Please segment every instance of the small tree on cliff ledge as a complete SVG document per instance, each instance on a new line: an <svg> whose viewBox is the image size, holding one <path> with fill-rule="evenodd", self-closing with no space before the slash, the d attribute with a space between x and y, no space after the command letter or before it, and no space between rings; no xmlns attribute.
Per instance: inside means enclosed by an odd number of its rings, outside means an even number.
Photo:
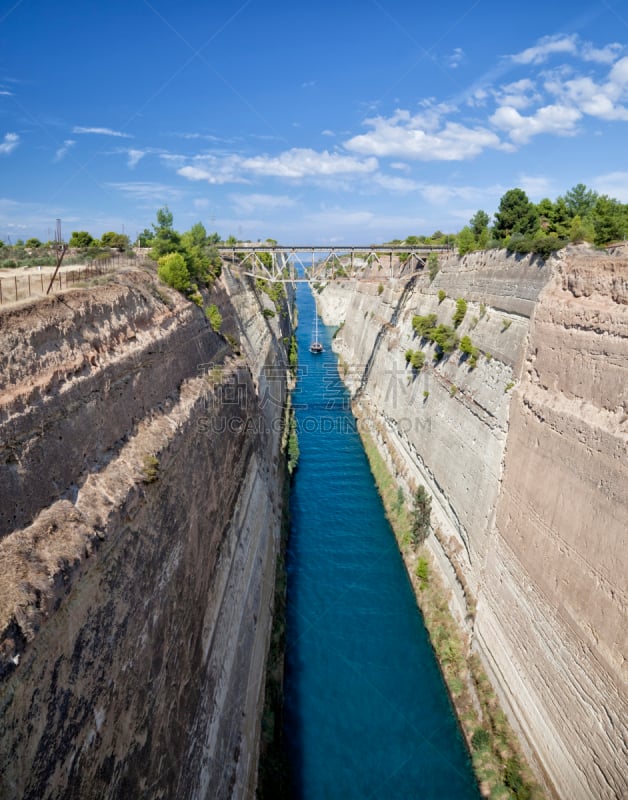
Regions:
<svg viewBox="0 0 628 800"><path fill-rule="evenodd" d="M432 499L428 494L424 486L420 485L417 490L414 497L414 507L411 513L411 535L412 543L417 546L423 543L428 537L431 527L431 505Z"/></svg>

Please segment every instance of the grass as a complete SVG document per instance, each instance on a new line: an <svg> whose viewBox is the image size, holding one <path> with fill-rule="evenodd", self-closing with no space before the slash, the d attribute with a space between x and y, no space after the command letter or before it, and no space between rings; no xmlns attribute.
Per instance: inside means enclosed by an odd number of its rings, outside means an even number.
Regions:
<svg viewBox="0 0 628 800"><path fill-rule="evenodd" d="M516 737L500 707L494 691L478 656L471 652L471 641L453 617L449 608L450 592L435 569L429 552L424 545L417 550L411 546L411 517L405 505L399 503L399 487L370 434L360 425L360 433L373 475L406 564L433 648L446 684L471 755L473 767L482 796L507 800L541 800L545 797L524 760ZM475 601L463 585L470 618L475 614ZM439 532L438 538L441 542L445 539Z"/></svg>

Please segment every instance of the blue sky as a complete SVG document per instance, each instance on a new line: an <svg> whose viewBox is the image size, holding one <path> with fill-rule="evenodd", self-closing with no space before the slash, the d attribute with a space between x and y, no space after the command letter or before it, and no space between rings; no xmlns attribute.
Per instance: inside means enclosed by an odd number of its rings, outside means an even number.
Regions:
<svg viewBox="0 0 628 800"><path fill-rule="evenodd" d="M535 202L548 195L552 200L579 182L628 203L628 3L610 0L509 3L486 0L420 3L392 0L293 2L254 0L220 2L124 0L96 3L2 0L0 4L0 238L48 237L60 217L66 239L72 230L124 231L132 237L155 220L155 210L167 204L180 231L201 220L208 230L247 239L273 237L284 243L370 243L440 230L457 232L480 207L493 215L505 190L521 186Z"/></svg>

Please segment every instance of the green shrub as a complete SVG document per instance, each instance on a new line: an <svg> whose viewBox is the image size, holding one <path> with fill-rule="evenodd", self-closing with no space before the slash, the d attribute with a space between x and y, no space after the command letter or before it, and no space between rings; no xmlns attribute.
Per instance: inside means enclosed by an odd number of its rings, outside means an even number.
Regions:
<svg viewBox="0 0 628 800"><path fill-rule="evenodd" d="M434 280L440 268L438 254L433 252L428 255L427 262L428 271L429 273L430 283Z"/></svg>
<svg viewBox="0 0 628 800"><path fill-rule="evenodd" d="M459 298L456 302L456 310L453 316L454 327L458 328L464 318L466 314L467 308L467 303L463 298Z"/></svg>
<svg viewBox="0 0 628 800"><path fill-rule="evenodd" d="M210 306L205 309L205 313L208 320L214 332L219 333L222 323L222 316L219 310L215 304L211 304Z"/></svg>
<svg viewBox="0 0 628 800"><path fill-rule="evenodd" d="M447 296L446 292L442 289L440 289L438 293L438 296L439 304L443 302L443 301Z"/></svg>
<svg viewBox="0 0 628 800"><path fill-rule="evenodd" d="M429 566L428 562L425 558L421 557L418 561L416 569L416 574L420 581L420 588L422 589L426 586L429 581Z"/></svg>
<svg viewBox="0 0 628 800"><path fill-rule="evenodd" d="M473 750L478 751L487 750L490 745L490 734L484 728L478 727L474 732L471 739L471 742Z"/></svg>
<svg viewBox="0 0 628 800"><path fill-rule="evenodd" d="M425 360L425 354L420 350L416 350L418 351L413 352L411 359L411 364L414 369L419 370L423 367Z"/></svg>
<svg viewBox="0 0 628 800"><path fill-rule="evenodd" d="M502 332L506 331L511 325L513 320L509 319L504 319L502 322Z"/></svg>
<svg viewBox="0 0 628 800"><path fill-rule="evenodd" d="M437 323L437 315L433 313L425 316L414 315L412 319L412 328L417 334L423 338L427 338L429 331L435 327Z"/></svg>
<svg viewBox="0 0 628 800"><path fill-rule="evenodd" d="M378 295L380 295L383 293L384 289L384 287L382 283L379 283L377 291Z"/></svg>
<svg viewBox="0 0 628 800"><path fill-rule="evenodd" d="M175 289L182 291L187 291L190 287L190 276L183 256L179 253L170 253L159 258L158 263L158 277L165 283Z"/></svg>
<svg viewBox="0 0 628 800"><path fill-rule="evenodd" d="M148 455L144 457L142 473L143 471L143 482L149 484L154 482L158 479L159 467L159 460L153 455Z"/></svg>
<svg viewBox="0 0 628 800"><path fill-rule="evenodd" d="M513 388L515 384L511 381L512 382L507 383L505 387L504 392L507 393L511 389Z"/></svg>
<svg viewBox="0 0 628 800"><path fill-rule="evenodd" d="M417 490L414 497L414 507L411 514L411 541L416 546L422 544L429 534L431 526L431 506L432 498L428 494L424 486L420 485Z"/></svg>
<svg viewBox="0 0 628 800"><path fill-rule="evenodd" d="M262 312L264 317L268 319L268 318L272 318L276 316L275 311L271 309L267 308L264 308Z"/></svg>
<svg viewBox="0 0 628 800"><path fill-rule="evenodd" d="M405 352L405 357L406 363L410 363L412 359L414 352L412 349L407 349Z"/></svg>
<svg viewBox="0 0 628 800"><path fill-rule="evenodd" d="M426 401L429 396L430 392L428 390L424 390L423 392L423 396Z"/></svg>

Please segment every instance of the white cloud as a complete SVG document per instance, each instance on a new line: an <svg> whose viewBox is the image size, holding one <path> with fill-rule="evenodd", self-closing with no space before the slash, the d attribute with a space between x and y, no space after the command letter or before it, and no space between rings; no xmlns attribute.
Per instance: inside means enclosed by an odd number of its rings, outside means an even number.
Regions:
<svg viewBox="0 0 628 800"><path fill-rule="evenodd" d="M560 75L554 74L546 81L546 89L557 97L561 103L568 104L578 109L584 114L606 120L628 120L628 107L624 104L628 99L628 57L624 57L615 63L609 72L606 80L597 82L589 76L584 76L563 80Z"/></svg>
<svg viewBox="0 0 628 800"><path fill-rule="evenodd" d="M402 193L416 190L420 184L410 179L397 176L388 175L381 173L377 173L369 179L370 183L374 183L384 189L394 192L398 192Z"/></svg>
<svg viewBox="0 0 628 800"><path fill-rule="evenodd" d="M296 202L294 198L284 195L279 195L257 194L255 193L246 195L231 195L231 199L238 214L250 214L258 210L269 211L274 211L281 208L286 208L293 207Z"/></svg>
<svg viewBox="0 0 628 800"><path fill-rule="evenodd" d="M612 43L601 49L595 47L590 43L584 43L581 52L582 58L586 61L609 64L612 63L623 49L622 45L618 43Z"/></svg>
<svg viewBox="0 0 628 800"><path fill-rule="evenodd" d="M197 198L193 200L193 204L195 208L200 209L206 209L209 205L209 200L206 198Z"/></svg>
<svg viewBox="0 0 628 800"><path fill-rule="evenodd" d="M453 69L458 68L462 62L464 58L464 51L460 48L455 48L453 52L449 57L448 62L449 67Z"/></svg>
<svg viewBox="0 0 628 800"><path fill-rule="evenodd" d="M108 128L98 127L89 127L75 126L72 130L73 133L78 134L93 134L124 138L132 138L129 134Z"/></svg>
<svg viewBox="0 0 628 800"><path fill-rule="evenodd" d="M591 182L592 187L600 194L604 194L616 199L623 203L628 203L628 172L617 171L599 176Z"/></svg>
<svg viewBox="0 0 628 800"><path fill-rule="evenodd" d="M538 176L520 175L518 180L517 185L525 191L528 196L532 201L537 202L546 197L552 197L556 194L553 189L551 182L546 176Z"/></svg>
<svg viewBox="0 0 628 800"><path fill-rule="evenodd" d="M18 134L9 132L5 134L4 139L0 145L0 154L8 155L18 146L20 142L20 138Z"/></svg>
<svg viewBox="0 0 628 800"><path fill-rule="evenodd" d="M154 182L128 182L124 183L109 183L107 185L125 194L135 201L145 201L152 203L180 200L183 196L183 192L177 188Z"/></svg>
<svg viewBox="0 0 628 800"><path fill-rule="evenodd" d="M275 156L264 155L242 159L242 168L247 171L259 175L286 178L302 178L311 177L366 174L374 172L378 166L376 158L358 159L352 156L339 153L331 153L325 150L321 152L306 148L294 148Z"/></svg>
<svg viewBox="0 0 628 800"><path fill-rule="evenodd" d="M533 115L525 116L521 115L515 108L508 106L501 106L490 118L491 123L508 134L514 143L518 145L525 144L534 136L546 133L563 136L574 135L577 129L577 124L582 115L577 109L562 105L549 105L538 109Z"/></svg>
<svg viewBox="0 0 628 800"><path fill-rule="evenodd" d="M511 56L511 60L517 64L539 64L545 61L552 55L558 53L575 55L578 51L578 38L576 34L569 35L559 34L557 35L543 37L535 46L528 48L520 53Z"/></svg>
<svg viewBox="0 0 628 800"><path fill-rule="evenodd" d="M526 78L504 86L494 94L499 105L510 106L514 108L521 109L528 107L534 103L541 101L541 95L536 91L534 82L530 79Z"/></svg>
<svg viewBox="0 0 628 800"><path fill-rule="evenodd" d="M162 157L165 161L177 166L177 174L192 181L206 181L211 184L238 183L249 183L252 176L273 177L288 179L326 178L370 174L376 171L378 164L375 158L359 159L346 154L324 151L320 152L304 148L294 148L274 156L263 154L258 156L248 157L237 155L224 156L200 155L193 158L190 163L181 156L167 155Z"/></svg>
<svg viewBox="0 0 628 800"><path fill-rule="evenodd" d="M0 89L0 96L14 96L12 92L8 91L9 90Z"/></svg>
<svg viewBox="0 0 628 800"><path fill-rule="evenodd" d="M316 80L308 80L310 81L306 81L301 84L301 88L311 88L315 86L316 86L317 82Z"/></svg>
<svg viewBox="0 0 628 800"><path fill-rule="evenodd" d="M129 168L134 168L145 155L146 154L144 151L132 149L127 150L128 160L127 164Z"/></svg>
<svg viewBox="0 0 628 800"><path fill-rule="evenodd" d="M321 132L321 135L330 137L334 137L336 135L333 130L327 129L326 129Z"/></svg>
<svg viewBox="0 0 628 800"><path fill-rule="evenodd" d="M58 148L55 154L54 161L57 162L61 161L67 154L70 149L76 144L75 140L68 139L64 141L63 146Z"/></svg>
<svg viewBox="0 0 628 800"><path fill-rule="evenodd" d="M470 128L460 123L448 121L438 130L436 126L441 109L432 109L430 112L412 116L406 111L398 111L390 118L376 117L365 122L374 129L368 133L356 136L344 143L347 148L360 153L383 157L397 157L429 161L447 161L468 159L477 155L487 148L498 148L502 145L499 138L494 132L482 127Z"/></svg>

